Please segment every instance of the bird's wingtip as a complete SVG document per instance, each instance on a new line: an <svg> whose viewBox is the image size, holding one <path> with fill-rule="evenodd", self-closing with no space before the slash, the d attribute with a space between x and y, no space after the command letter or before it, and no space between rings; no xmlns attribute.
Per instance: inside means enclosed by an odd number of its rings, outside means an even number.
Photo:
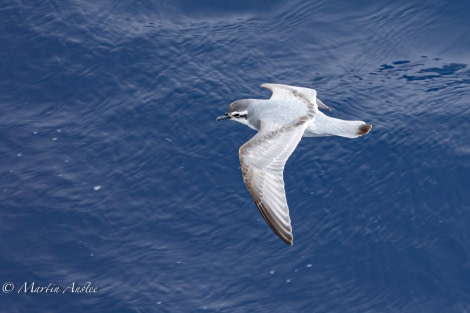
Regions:
<svg viewBox="0 0 470 313"><path fill-rule="evenodd" d="M288 245L291 247L293 246L293 238L291 234L289 234L291 235L287 237L285 236L279 236L281 239L282 240Z"/></svg>

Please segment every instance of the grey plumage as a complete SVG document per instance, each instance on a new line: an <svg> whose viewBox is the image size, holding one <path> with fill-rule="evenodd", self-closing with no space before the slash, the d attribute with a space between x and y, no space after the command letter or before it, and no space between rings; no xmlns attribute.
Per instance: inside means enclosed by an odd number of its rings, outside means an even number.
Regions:
<svg viewBox="0 0 470 313"><path fill-rule="evenodd" d="M286 162L297 146L302 137L325 136L337 135L350 138L354 138L369 132L372 126L360 121L347 121L329 117L318 110L319 107L324 109L331 110L317 98L315 89L276 84L264 84L260 86L270 89L273 93L270 99L246 99L233 102L224 115L216 120L231 119L255 129L259 132L239 149L239 155L244 182L260 212L273 231L287 244L293 245L293 237L289 210L285 193L283 177L283 171Z"/></svg>

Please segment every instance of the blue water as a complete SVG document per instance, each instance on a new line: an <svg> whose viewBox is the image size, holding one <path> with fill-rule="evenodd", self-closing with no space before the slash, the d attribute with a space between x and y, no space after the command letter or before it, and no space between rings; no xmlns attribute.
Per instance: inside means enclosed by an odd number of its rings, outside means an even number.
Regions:
<svg viewBox="0 0 470 313"><path fill-rule="evenodd" d="M0 312L466 312L470 311L470 38L470 2L464 1L338 1L145 1L54 1L4 0L0 5L0 281ZM340 118L364 120L374 125L370 134L353 140L336 137L304 138L286 165L285 178L294 234L294 247L286 246L267 226L244 186L239 168L238 147L254 135L253 130L233 122L215 123L232 101L243 98L268 98L271 94L258 86L266 81L316 88L321 100L334 109L329 115ZM58 286L61 293L22 291L22 285ZM76 294L65 289L72 283L83 286L90 281L96 292Z"/></svg>

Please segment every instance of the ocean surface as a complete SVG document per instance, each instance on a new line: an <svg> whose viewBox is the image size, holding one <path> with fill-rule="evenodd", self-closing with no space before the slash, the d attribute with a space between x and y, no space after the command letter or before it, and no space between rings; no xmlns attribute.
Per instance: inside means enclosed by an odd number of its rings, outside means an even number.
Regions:
<svg viewBox="0 0 470 313"><path fill-rule="evenodd" d="M444 313L470 312L470 1L303 1L200 1L180 0L142 1L3 0L0 5L0 218L0 312L367 312ZM316 88L319 98L334 110L326 113L337 118L363 120L374 125L370 134L353 140L338 137L304 138L286 165L285 179L294 235L293 248L283 243L268 227L243 184L237 149L256 132L235 122L215 122L232 101L245 98L270 98L270 92L258 86L268 82Z"/></svg>

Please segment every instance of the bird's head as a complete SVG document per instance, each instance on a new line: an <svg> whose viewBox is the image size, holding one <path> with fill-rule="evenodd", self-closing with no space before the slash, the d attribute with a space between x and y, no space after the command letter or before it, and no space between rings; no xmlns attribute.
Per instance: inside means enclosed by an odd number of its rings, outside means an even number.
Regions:
<svg viewBox="0 0 470 313"><path fill-rule="evenodd" d="M224 115L220 116L215 121L219 121L227 119L231 119L246 125L248 124L249 104L247 100L239 100L230 104L228 109L226 113Z"/></svg>

